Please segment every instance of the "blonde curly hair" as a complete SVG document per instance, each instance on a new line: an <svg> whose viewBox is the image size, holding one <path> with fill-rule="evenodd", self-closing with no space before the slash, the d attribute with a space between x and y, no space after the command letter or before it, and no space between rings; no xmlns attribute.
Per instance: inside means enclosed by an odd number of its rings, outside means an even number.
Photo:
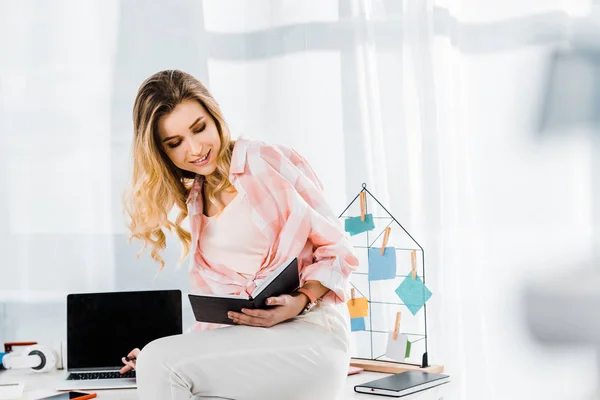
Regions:
<svg viewBox="0 0 600 400"><path fill-rule="evenodd" d="M145 80L139 88L134 104L133 113L134 136L132 149L133 155L133 172L132 181L124 195L124 209L129 217L128 227L131 232L130 242L133 238L141 240L144 244L138 256L142 253L149 243L152 245L151 257L160 264L160 269L164 268L164 261L159 253L166 248L166 238L163 228L176 233L183 246L182 261L187 255L191 245L191 235L180 224L188 216L186 202L195 177L194 173L180 169L174 165L159 144L158 137L158 121L173 111L178 104L188 100L197 100L212 117L219 131L221 147L217 156L217 168L211 175L205 177L206 193L207 200L222 211L223 205L218 199L221 192L231 186L228 177L234 143L231 139L228 127L218 104L204 85L191 75L178 70L165 70L156 73ZM168 214L173 208L175 204L180 211L174 223L168 219Z"/></svg>

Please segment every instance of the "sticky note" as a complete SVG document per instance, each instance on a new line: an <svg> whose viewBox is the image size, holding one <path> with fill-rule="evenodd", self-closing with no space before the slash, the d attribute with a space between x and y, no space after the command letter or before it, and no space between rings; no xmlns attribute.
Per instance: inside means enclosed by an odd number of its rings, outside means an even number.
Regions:
<svg viewBox="0 0 600 400"><path fill-rule="evenodd" d="M366 317L368 314L368 301L365 297L360 298L350 299L347 303L350 315L351 318L355 318Z"/></svg>
<svg viewBox="0 0 600 400"><path fill-rule="evenodd" d="M414 316L419 311L432 295L431 291L426 287L419 276L417 275L414 281L410 273L401 283L395 291L398 296Z"/></svg>
<svg viewBox="0 0 600 400"><path fill-rule="evenodd" d="M408 339L404 334L398 334L396 340L393 339L393 332L389 332L388 336L388 340L386 353L386 357L399 361L405 361L406 347L407 347Z"/></svg>
<svg viewBox="0 0 600 400"><path fill-rule="evenodd" d="M396 249L393 247L386 247L383 255L380 254L380 248L369 248L368 253L368 260L369 264L368 277L369 281L384 280L394 279L396 275Z"/></svg>
<svg viewBox="0 0 600 400"><path fill-rule="evenodd" d="M357 331L365 331L366 329L365 320L364 316L359 318L352 318L351 321L351 330L352 332Z"/></svg>
<svg viewBox="0 0 600 400"><path fill-rule="evenodd" d="M352 236L368 231L373 230L375 227L373 220L372 214L365 214L365 221L361 221L361 217L360 216L348 218L345 221L345 231L349 233Z"/></svg>

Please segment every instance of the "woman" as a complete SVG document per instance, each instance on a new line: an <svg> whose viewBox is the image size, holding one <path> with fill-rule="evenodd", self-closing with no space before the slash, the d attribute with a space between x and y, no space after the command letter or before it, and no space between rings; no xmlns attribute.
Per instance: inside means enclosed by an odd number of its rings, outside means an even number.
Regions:
<svg viewBox="0 0 600 400"><path fill-rule="evenodd" d="M344 384L349 362L347 316L347 278L359 263L336 216L326 203L320 182L304 158L291 149L243 139L232 142L227 125L216 101L199 81L184 72L172 70L157 72L141 85L134 104L133 181L126 204L132 236L152 246L151 257L165 267L159 253L167 247L163 228L174 230L183 244L184 256L192 251L190 274L193 291L198 293L229 294L249 293L271 272L291 257L298 257L301 287L292 294L269 299L268 304L276 306L268 310L245 310L241 313L230 313L232 325L219 326L197 323L192 332L156 340L142 350L134 349L124 361L123 373L136 368L139 395L143 400L205 398L250 399L335 399ZM168 220L168 213L175 204L181 210L175 222ZM180 226L187 216L190 223L190 234Z"/></svg>

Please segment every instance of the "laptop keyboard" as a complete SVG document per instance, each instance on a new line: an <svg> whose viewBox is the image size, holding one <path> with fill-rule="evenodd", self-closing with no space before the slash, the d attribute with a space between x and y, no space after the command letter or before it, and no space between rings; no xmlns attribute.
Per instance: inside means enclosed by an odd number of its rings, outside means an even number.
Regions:
<svg viewBox="0 0 600 400"><path fill-rule="evenodd" d="M136 371L132 370L121 375L119 371L109 372L101 372L79 373L72 373L68 376L67 380L81 380L104 379L108 379L131 378L135 378L136 376L135 372Z"/></svg>

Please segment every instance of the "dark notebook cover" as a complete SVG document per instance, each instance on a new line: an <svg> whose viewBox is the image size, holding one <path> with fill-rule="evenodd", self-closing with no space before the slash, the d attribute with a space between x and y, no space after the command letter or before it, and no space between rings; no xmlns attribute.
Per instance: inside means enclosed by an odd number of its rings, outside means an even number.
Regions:
<svg viewBox="0 0 600 400"><path fill-rule="evenodd" d="M408 389L415 388L428 384L434 385L435 381L440 381L440 384L445 382L441 381L450 377L447 375L437 374L418 371L408 371L400 373L355 386L355 390L360 387L370 389L376 389L397 392L400 394ZM365 393L363 390L361 393Z"/></svg>
<svg viewBox="0 0 600 400"><path fill-rule="evenodd" d="M299 276L298 263L296 257L292 261L272 272L273 276L270 275L265 281L265 286L259 285L254 298L230 297L226 296L190 294L188 295L195 318L198 322L203 322L234 325L233 321L227 317L228 311L241 312L242 308L254 309L258 308L263 309L268 309L273 307L265 305L267 298L286 294L290 294L299 287ZM274 278L272 281L268 282L270 278Z"/></svg>

